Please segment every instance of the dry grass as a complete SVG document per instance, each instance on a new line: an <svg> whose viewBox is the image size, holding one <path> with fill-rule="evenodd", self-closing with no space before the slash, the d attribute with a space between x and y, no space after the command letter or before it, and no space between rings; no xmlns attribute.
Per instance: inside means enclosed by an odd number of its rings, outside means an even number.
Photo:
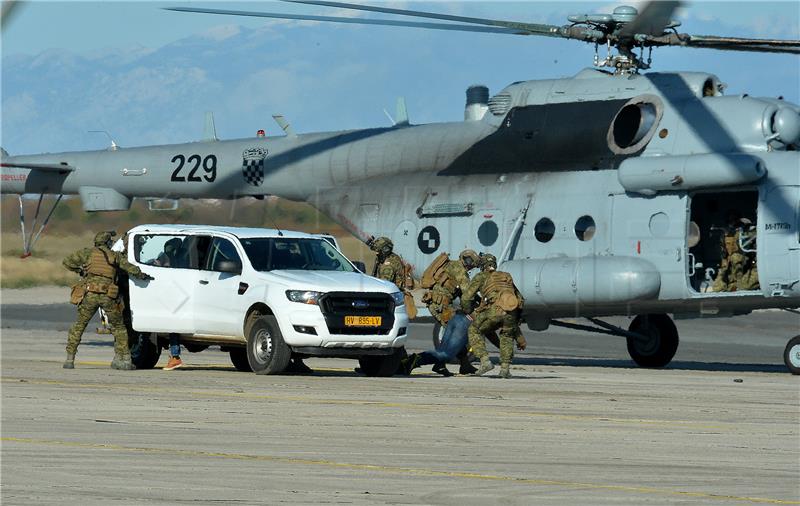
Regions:
<svg viewBox="0 0 800 506"><path fill-rule="evenodd" d="M79 236L61 236L44 234L36 245L32 256L22 259L22 240L20 234L2 233L0 237L0 288L26 288L34 286L48 285L67 286L77 281L77 276L63 268L61 262L65 256L91 243L93 234L89 233Z"/></svg>
<svg viewBox="0 0 800 506"><path fill-rule="evenodd" d="M45 285L68 286L78 279L76 275L64 269L61 263L64 257L79 249L90 246L93 242L94 232L86 232L80 236L73 235L65 236L44 234L36 245L32 256L24 259L20 258L23 250L21 236L17 233L3 232L0 237L0 288L26 288ZM358 239L350 235L337 237L343 251L348 258L363 262L371 270L375 255Z"/></svg>

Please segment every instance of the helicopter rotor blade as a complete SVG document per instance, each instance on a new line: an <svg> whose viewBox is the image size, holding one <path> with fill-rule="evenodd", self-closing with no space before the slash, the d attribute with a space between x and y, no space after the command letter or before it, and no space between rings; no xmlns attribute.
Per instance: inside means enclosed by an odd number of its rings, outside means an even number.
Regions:
<svg viewBox="0 0 800 506"><path fill-rule="evenodd" d="M453 15L420 11L401 9L323 0L281 0L282 2L321 6L362 11L417 17L482 25L501 27L525 31L531 34L556 37L565 37L561 32L562 27L554 25L539 24L509 21Z"/></svg>
<svg viewBox="0 0 800 506"><path fill-rule="evenodd" d="M735 51L800 54L800 40L761 39L681 34L670 34L660 37L650 38L645 44L656 46L678 46Z"/></svg>
<svg viewBox="0 0 800 506"><path fill-rule="evenodd" d="M353 18L329 16L303 15L297 14L260 12L256 11L247 11L185 7L165 7L164 10L183 12L255 17L309 21L331 22L340 23L408 27L415 28L488 33L495 33L517 35L532 35L524 30L518 30L497 26L479 26L442 23L430 23L393 20Z"/></svg>
<svg viewBox="0 0 800 506"><path fill-rule="evenodd" d="M670 25L672 16L677 9L681 5L681 1L671 0L669 1L651 1L645 5L634 20L623 26L619 34L619 38L629 38L639 34L651 36L662 36L666 27Z"/></svg>

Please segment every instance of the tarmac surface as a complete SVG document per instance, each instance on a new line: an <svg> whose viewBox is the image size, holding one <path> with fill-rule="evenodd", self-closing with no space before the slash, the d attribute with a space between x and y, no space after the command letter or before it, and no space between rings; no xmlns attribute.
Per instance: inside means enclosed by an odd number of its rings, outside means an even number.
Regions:
<svg viewBox="0 0 800 506"><path fill-rule="evenodd" d="M75 308L59 302L65 291L2 291L0 365L2 372L2 470L0 496L3 504L365 504L415 505L510 504L800 504L800 377L788 375L781 360L788 338L800 333L800 316L771 310L729 319L677 321L682 343L673 363L661 370L639 369L628 359L624 339L558 330L527 334L529 350L516 356L511 380L457 376L443 379L424 366L409 377L367 378L353 372L354 360L308 359L313 375L260 376L234 371L226 354L216 349L182 355L187 366L179 370L113 371L107 367L113 354L112 337L86 332L74 371L61 369L66 336ZM414 323L408 349L421 350L430 346L431 325Z"/></svg>

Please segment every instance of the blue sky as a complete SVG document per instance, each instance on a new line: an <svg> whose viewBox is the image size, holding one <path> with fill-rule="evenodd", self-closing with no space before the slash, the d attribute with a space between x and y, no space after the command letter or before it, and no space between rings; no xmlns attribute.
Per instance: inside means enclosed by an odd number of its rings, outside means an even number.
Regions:
<svg viewBox="0 0 800 506"><path fill-rule="evenodd" d="M205 110L214 111L220 138L248 137L261 127L271 134L280 133L269 115L282 112L299 132L371 127L389 124L382 109L393 110L396 96L405 95L412 122L458 121L463 115L464 90L472 83L487 83L492 93L517 80L571 76L592 63L592 46L578 42L524 37L380 27L362 27L178 13L161 10L161 6L188 5L180 2L26 2L2 32L2 144L11 154L103 148L108 139L89 130L107 129L122 146L192 141L201 137ZM800 100L800 57L666 48L654 52L655 70L705 70L719 75L731 94L746 92L756 96L782 96L796 103ZM800 39L800 1L784 2L696 2L676 13L687 33ZM482 17L563 24L571 12L610 12L618 2L560 2L394 2L393 6ZM276 3L201 2L206 7L318 14L343 14L332 9Z"/></svg>

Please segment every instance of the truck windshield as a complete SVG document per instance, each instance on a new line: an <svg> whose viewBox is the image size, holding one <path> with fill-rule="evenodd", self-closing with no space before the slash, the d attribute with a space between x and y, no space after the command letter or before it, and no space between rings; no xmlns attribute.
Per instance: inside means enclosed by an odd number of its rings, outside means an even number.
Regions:
<svg viewBox="0 0 800 506"><path fill-rule="evenodd" d="M333 271L356 272L356 270L344 256L333 246L327 241L320 239L298 238L279 238L251 238L241 239L241 243L253 267L258 271L285 270L310 270Z"/></svg>

